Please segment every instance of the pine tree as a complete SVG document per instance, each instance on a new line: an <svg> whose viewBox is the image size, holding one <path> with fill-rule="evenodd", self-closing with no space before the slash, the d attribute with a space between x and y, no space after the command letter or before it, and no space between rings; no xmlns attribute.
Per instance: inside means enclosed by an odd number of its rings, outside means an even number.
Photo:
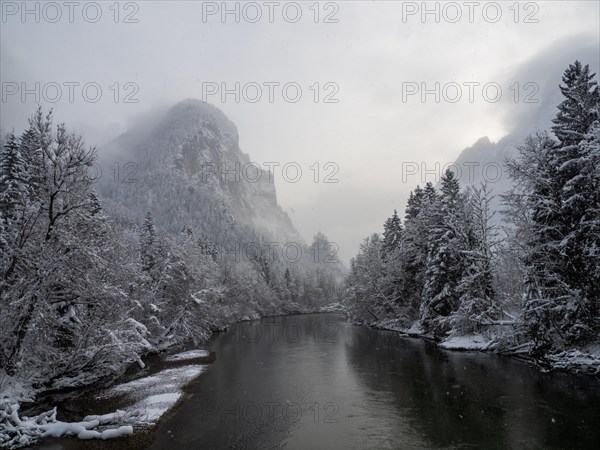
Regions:
<svg viewBox="0 0 600 450"><path fill-rule="evenodd" d="M593 74L589 73L589 66L583 66L577 61L565 71L563 78L564 85L560 87L565 99L560 105L553 129L560 142L553 153L551 162L556 172L553 181L560 193L560 202L557 221L562 229L563 238L561 243L565 266L565 280L572 288L585 290L586 282L585 271L585 262L583 258L583 243L586 239L585 229L580 226L585 220L589 210L594 208L593 204L596 187L593 180L593 169L589 164L594 158L594 146L586 145L584 139L597 119L600 106L600 94Z"/></svg>
<svg viewBox="0 0 600 450"><path fill-rule="evenodd" d="M409 195L405 212L405 221L413 220L416 219L420 211L423 200L424 192L418 185Z"/></svg>
<svg viewBox="0 0 600 450"><path fill-rule="evenodd" d="M423 191L423 193L424 201L428 203L429 204L434 204L438 198L438 194L435 188L431 182L427 182Z"/></svg>
<svg viewBox="0 0 600 450"><path fill-rule="evenodd" d="M50 149L54 141L52 133L52 110L45 117L42 110L39 106L36 112L29 120L29 128L21 135L20 144L20 151L29 169L30 174L29 185L32 192L32 198L40 200L44 195L44 189L48 189L48 166L52 165L49 155L46 151Z"/></svg>
<svg viewBox="0 0 600 450"><path fill-rule="evenodd" d="M407 202L402 243L402 251L398 259L401 282L402 297L409 307L408 313L413 321L417 318L423 300L422 296L425 283L425 271L428 252L428 236L431 220L437 199L437 193L432 184L428 183L425 190L418 187L411 193Z"/></svg>
<svg viewBox="0 0 600 450"><path fill-rule="evenodd" d="M581 221L582 245L585 262L584 272L588 275L587 292L587 297L590 301L590 320L596 322L595 327L597 331L599 326L597 322L600 317L600 120L597 120L592 126L585 139L581 144L584 148L586 159L583 165L582 173L587 179L586 197L588 195L589 203L586 212Z"/></svg>
<svg viewBox="0 0 600 450"><path fill-rule="evenodd" d="M562 79L564 85L560 85L560 90L566 99L558 106L559 112L553 121L555 125L551 128L563 147L575 145L582 141L593 123L598 119L600 96L597 83L594 79L595 74L590 73L589 65L583 66L578 60L566 69Z"/></svg>
<svg viewBox="0 0 600 450"><path fill-rule="evenodd" d="M0 209L2 212L6 227L9 229L18 227L17 222L22 219L29 195L28 183L30 178L27 165L21 154L18 141L15 136L11 134L1 154L0 169Z"/></svg>
<svg viewBox="0 0 600 450"><path fill-rule="evenodd" d="M141 266L143 271L151 271L155 266L157 262L158 251L158 245L156 231L152 214L150 210L147 210L140 234L140 256Z"/></svg>
<svg viewBox="0 0 600 450"><path fill-rule="evenodd" d="M518 148L519 157L508 162L507 167L511 176L515 182L516 189L510 196L515 210L523 201L527 215L517 223L517 232L524 237L524 253L526 297L523 315L523 324L536 349L544 349L554 341L553 333L565 333L564 322L566 316L565 287L560 275L561 269L560 248L555 244L563 239L560 221L560 191L555 182L557 172L552 162L557 143L548 133L539 132L526 138L524 144Z"/></svg>
<svg viewBox="0 0 600 450"><path fill-rule="evenodd" d="M11 280L20 265L24 265L26 261L20 255L35 222L35 218L38 214L35 209L30 207L32 192L29 185L30 177L30 168L22 157L17 139L11 134L1 152L0 171L0 212L2 216L2 222L4 247L3 252L3 263L0 269L2 274L2 283L0 283L0 295L11 284Z"/></svg>
<svg viewBox="0 0 600 450"><path fill-rule="evenodd" d="M597 127L600 98L597 84L588 68L577 61L566 69L560 89L566 99L561 103L552 128L558 140L554 140L547 134L541 133L528 137L519 150L519 159L509 162L508 167L512 177L517 183L517 189L510 197L514 211L526 211L526 216L512 212L513 219L521 216L518 232L525 237L526 247L524 259L527 269L527 293L523 317L523 324L534 345L533 352L543 352L550 348L560 349L570 345L588 343L600 329L598 322L598 306L597 249L599 245L597 221L599 206L599 182L597 163L600 158Z"/></svg>
<svg viewBox="0 0 600 450"><path fill-rule="evenodd" d="M460 209L463 207L459 184L454 173L448 169L441 179L441 193L437 204L438 208L433 212L430 230L428 235L429 245L425 276L425 284L423 294L424 301L421 307L421 318L423 326L428 330L438 334L448 331L448 324L444 321L458 308L460 295L458 290L458 286L464 274L465 266L464 256L461 252L465 249L465 243L461 241L458 229L461 225L458 219L461 213Z"/></svg>
<svg viewBox="0 0 600 450"><path fill-rule="evenodd" d="M535 352L542 352L552 347L563 348L567 345L584 342L594 336L597 326L597 284L592 274L596 273L597 261L594 250L598 236L594 229L593 211L599 208L593 206L598 194L589 194L586 200L589 204L578 222L573 223L574 211L564 203L564 186L559 168L555 163L557 159L556 153L560 150L559 144L544 132L527 138L524 145L519 148L520 155L518 159L509 163L508 168L520 189L518 193L512 195L513 199L525 198L529 214L521 226L525 230L519 233L525 237L525 249L524 261L527 268L526 279L527 292L523 318L523 324L527 334L532 340ZM589 183L599 185L591 176Z"/></svg>
<svg viewBox="0 0 600 450"><path fill-rule="evenodd" d="M92 216L101 217L103 216L103 210L102 205L98 197L97 193L93 190L90 193L89 197L90 197L89 203L90 203L89 209L90 213Z"/></svg>
<svg viewBox="0 0 600 450"><path fill-rule="evenodd" d="M402 224L396 210L394 210L393 215L387 219L384 225L382 248L382 254L384 258L390 255L397 249L400 244L402 236Z"/></svg>

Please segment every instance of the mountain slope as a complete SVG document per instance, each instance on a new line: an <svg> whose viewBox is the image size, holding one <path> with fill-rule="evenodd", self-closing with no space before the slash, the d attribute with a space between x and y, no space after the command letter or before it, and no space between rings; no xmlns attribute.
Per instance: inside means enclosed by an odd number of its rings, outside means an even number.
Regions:
<svg viewBox="0 0 600 450"><path fill-rule="evenodd" d="M241 226L253 228L282 242L288 241L303 242L287 215L278 205L273 175L264 170L240 149L237 128L219 109L202 101L189 99L177 104L153 119L140 123L101 149L104 176L99 184L103 195L113 201L116 208L127 208L133 213L123 215L140 217L148 207L155 212L158 224L170 231L178 231L183 227L201 228L202 233L216 242L226 241L222 228ZM116 167L120 172L116 177Z"/></svg>

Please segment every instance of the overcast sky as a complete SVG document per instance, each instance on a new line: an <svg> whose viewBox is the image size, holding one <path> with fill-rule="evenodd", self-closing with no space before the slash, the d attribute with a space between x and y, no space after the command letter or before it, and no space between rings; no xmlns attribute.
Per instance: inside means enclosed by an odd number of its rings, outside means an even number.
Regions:
<svg viewBox="0 0 600 450"><path fill-rule="evenodd" d="M481 2L471 7L463 2L426 2L429 10L439 9L439 23L433 13L422 18L422 2L319 2L299 2L302 17L293 24L298 9L287 1L271 6L263 2L240 8L240 22L231 14L221 19L222 2L168 2L121 3L116 22L114 2L98 2L102 16L92 24L98 12L90 2L78 2L72 11L61 2L39 10L39 24L34 13L21 17L22 2L2 2L0 77L2 81L1 123L3 131L22 130L35 107L35 97L30 94L23 103L20 93L10 94L15 87L40 85L41 104L54 107L56 117L84 134L90 144L100 145L125 130L133 117L147 110L187 98L201 98L207 83L247 86L247 98L255 97L251 82L263 86L262 99L255 104L229 95L223 104L219 95L206 98L225 112L238 126L241 148L256 162L298 163L304 172L299 182L286 182L280 172L275 171L278 200L307 241L319 230L338 243L344 260L354 255L362 238L379 229L394 208L401 210L414 183L401 182L402 162L445 163L455 160L461 150L485 135L496 141L509 131L510 118L536 106L522 102L527 94L542 98L545 93L524 89L525 83L539 83L540 70L522 71L542 55L553 58L553 48L567 49L568 61L581 58L580 47L600 49L600 1L579 1L515 2ZM437 81L448 99L456 98L455 82L462 88L462 98L455 103L429 95L423 103L419 94L402 96L417 85L434 89ZM102 89L102 98L96 103L85 101L80 86L96 82ZM298 83L303 95L296 104L285 100L281 87L287 83ZM486 101L481 86L496 82L503 90L499 102ZM324 183L323 177L334 170L325 163L334 162L340 170L333 176L339 183ZM50 82L64 86L61 98L53 104L43 101L56 95ZM278 82L271 104L264 83ZM310 166L319 162L321 179L316 184ZM73 104L68 99L68 82L81 83L74 90ZM520 100L515 104L515 82L519 82ZM319 102L314 103L315 83L319 83ZM337 103L324 103L326 94L332 94ZM474 82L472 103L466 83ZM139 103L123 103L128 93ZM251 24L259 7L263 17ZM487 98L496 96L492 88Z"/></svg>

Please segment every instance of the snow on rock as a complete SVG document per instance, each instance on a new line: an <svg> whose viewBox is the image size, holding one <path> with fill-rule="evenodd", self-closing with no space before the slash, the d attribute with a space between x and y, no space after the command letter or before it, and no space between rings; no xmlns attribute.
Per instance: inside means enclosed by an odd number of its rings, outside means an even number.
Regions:
<svg viewBox="0 0 600 450"><path fill-rule="evenodd" d="M124 436L128 436L133 434L133 426L122 426L115 429L108 429L101 432L101 439L105 440Z"/></svg>
<svg viewBox="0 0 600 450"><path fill-rule="evenodd" d="M34 417L19 417L19 403L3 403L0 407L0 448L15 449L31 445L45 437L53 437L76 436L81 439L109 439L133 434L133 428L129 426L121 426L115 429L105 429L101 431L92 430L101 424L100 420L84 420L80 422L64 422L56 420L56 408Z"/></svg>
<svg viewBox="0 0 600 450"><path fill-rule="evenodd" d="M205 350L192 350L168 356L165 356L165 360L170 362L174 362L187 360L209 356L210 352Z"/></svg>
<svg viewBox="0 0 600 450"><path fill-rule="evenodd" d="M553 354L547 355L546 359L554 369L562 370L566 370L578 373L587 373L595 375L600 374L600 354L595 354L579 351L581 350L571 350Z"/></svg>
<svg viewBox="0 0 600 450"><path fill-rule="evenodd" d="M96 421L92 422L72 422L74 423L57 421L46 425L42 434L41 437L53 437L57 438L70 435L77 435L99 426L99 422Z"/></svg>
<svg viewBox="0 0 600 450"><path fill-rule="evenodd" d="M115 423L119 423L123 422L127 413L122 410L118 410L112 413L101 415L93 415L87 416L82 420L87 421L98 421L100 425Z"/></svg>
<svg viewBox="0 0 600 450"><path fill-rule="evenodd" d="M459 350L484 350L489 347L491 341L483 336L478 334L469 334L471 335L457 336L453 336L447 338L439 344L439 347L446 349Z"/></svg>

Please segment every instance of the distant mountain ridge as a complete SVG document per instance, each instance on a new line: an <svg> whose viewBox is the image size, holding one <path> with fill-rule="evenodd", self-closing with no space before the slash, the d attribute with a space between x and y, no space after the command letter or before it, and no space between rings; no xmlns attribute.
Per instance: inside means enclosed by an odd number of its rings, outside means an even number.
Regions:
<svg viewBox="0 0 600 450"><path fill-rule="evenodd" d="M512 188L512 182L508 175L505 165L506 160L517 155L517 149L527 135L543 130L551 131L552 119L556 116L558 104L563 100L559 87L564 70L578 58L583 64L589 64L592 71L598 73L600 69L600 56L597 51L597 45L590 45L587 41L574 46L571 41L559 43L526 64L514 75L513 79L522 81L521 85L527 80L535 83L538 88L537 103L528 103L518 110L510 105L507 120L510 132L495 143L486 136L481 138L472 145L462 150L455 162L462 170L461 182L463 186L471 184L477 187L487 180L488 186L496 197L492 202L491 207L497 211L502 210L500 195ZM474 176L470 178L469 165L478 164L471 172ZM502 216L498 214L495 220L500 220ZM495 168L499 168L498 180Z"/></svg>

